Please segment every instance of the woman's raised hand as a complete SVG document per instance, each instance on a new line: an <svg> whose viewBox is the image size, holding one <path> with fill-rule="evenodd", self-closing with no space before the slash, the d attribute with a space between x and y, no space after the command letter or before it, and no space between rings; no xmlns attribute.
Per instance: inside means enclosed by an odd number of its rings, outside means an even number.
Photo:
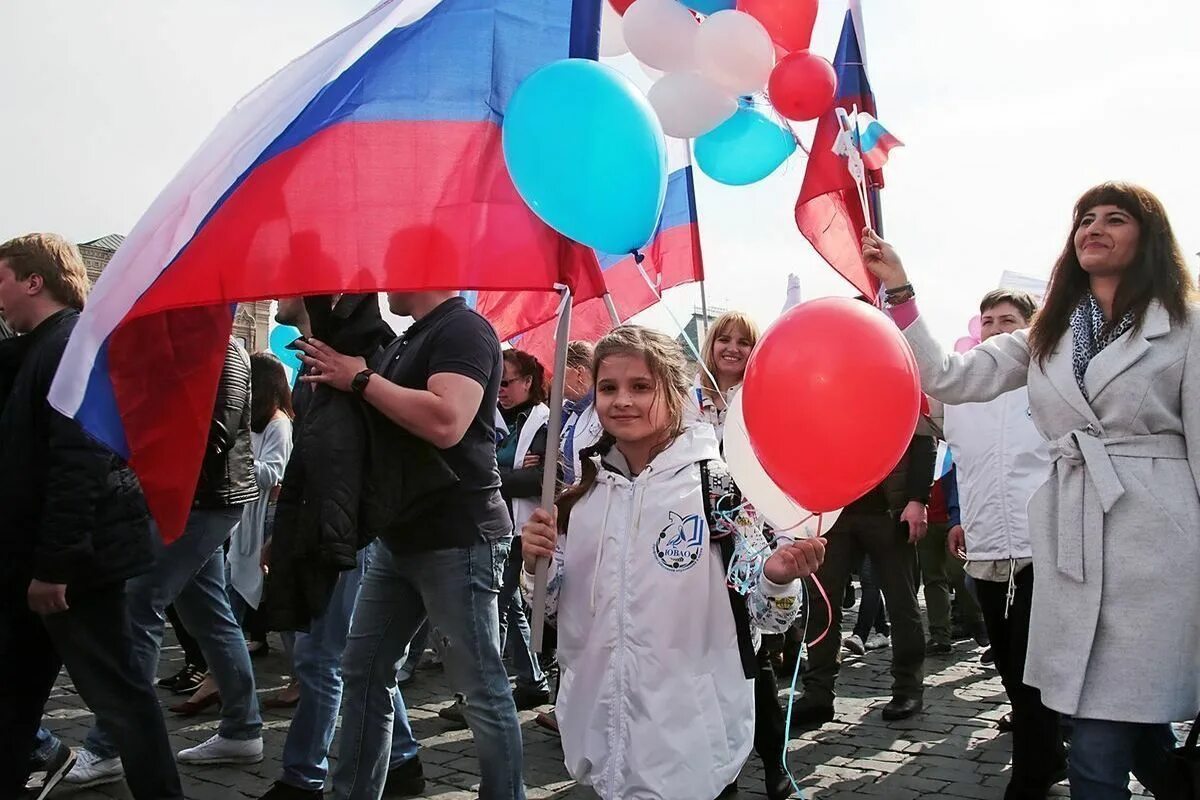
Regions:
<svg viewBox="0 0 1200 800"><path fill-rule="evenodd" d="M909 282L900 258L892 246L877 235L871 228L867 227L862 230L862 249L865 265L882 283L885 289L893 289L903 286Z"/></svg>
<svg viewBox="0 0 1200 800"><path fill-rule="evenodd" d="M538 558L553 558L558 534L556 526L557 508L551 513L538 507L533 513L528 521L522 526L522 554L526 571L534 573Z"/></svg>

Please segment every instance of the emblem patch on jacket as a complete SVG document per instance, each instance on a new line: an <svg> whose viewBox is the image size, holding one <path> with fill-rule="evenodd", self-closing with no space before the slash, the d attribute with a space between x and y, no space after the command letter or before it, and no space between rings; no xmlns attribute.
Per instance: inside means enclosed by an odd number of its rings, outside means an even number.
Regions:
<svg viewBox="0 0 1200 800"><path fill-rule="evenodd" d="M680 572L688 570L697 563L703 551L704 527L701 516L696 514L684 517L674 512L668 512L670 522L660 533L654 542L654 552L656 559L661 566L671 572Z"/></svg>

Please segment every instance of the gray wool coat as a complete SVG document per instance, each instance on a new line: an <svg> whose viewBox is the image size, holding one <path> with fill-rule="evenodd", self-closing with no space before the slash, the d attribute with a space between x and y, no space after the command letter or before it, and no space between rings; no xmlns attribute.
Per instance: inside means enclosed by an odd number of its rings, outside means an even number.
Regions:
<svg viewBox="0 0 1200 800"><path fill-rule="evenodd" d="M946 354L920 318L904 331L917 359L925 392L948 404L985 401L1027 384L1033 422L1050 444L1053 462L1048 481L1030 498L1029 513L1035 575L1025 683L1038 688L1047 707L1082 718L1154 723L1194 719L1200 704L1200 313L1195 307L1186 322L1174 325L1160 304L1149 307L1141 329L1128 332L1093 358L1085 375L1090 403L1079 389L1072 366L1072 339L1069 331L1042 367L1031 360L1026 332L997 336L964 355Z"/></svg>

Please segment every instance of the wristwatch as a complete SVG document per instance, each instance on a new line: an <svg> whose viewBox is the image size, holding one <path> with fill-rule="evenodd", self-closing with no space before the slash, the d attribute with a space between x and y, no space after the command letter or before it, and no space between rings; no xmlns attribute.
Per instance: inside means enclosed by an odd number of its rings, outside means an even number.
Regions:
<svg viewBox="0 0 1200 800"><path fill-rule="evenodd" d="M351 389L356 395L362 396L371 377L377 373L370 369L365 369L356 374L352 380Z"/></svg>

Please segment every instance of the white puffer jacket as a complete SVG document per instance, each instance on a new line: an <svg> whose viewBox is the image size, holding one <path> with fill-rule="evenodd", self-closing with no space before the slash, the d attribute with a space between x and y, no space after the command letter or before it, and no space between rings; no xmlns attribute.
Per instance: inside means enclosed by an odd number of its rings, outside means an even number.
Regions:
<svg viewBox="0 0 1200 800"><path fill-rule="evenodd" d="M710 542L699 463L719 459L718 443L710 425L692 425L632 481L613 466L601 465L596 483L571 510L568 534L560 536L548 586L547 616L556 614L561 681L556 710L567 770L580 783L593 787L604 800L712 800L737 776L750 752L754 730L753 681L745 679L720 550ZM779 587L762 577L746 599L753 626L772 631L785 631L798 613L801 581ZM766 542L752 525L738 525L739 534L764 547ZM608 460L624 463L613 450Z"/></svg>
<svg viewBox="0 0 1200 800"><path fill-rule="evenodd" d="M945 407L944 435L951 449L957 469L957 482L962 523L966 536L967 557L972 561L1019 559L1032 557L1027 509L1031 496L1048 478L1050 467L1049 447L1032 422L1027 388L1006 392L990 402Z"/></svg>

